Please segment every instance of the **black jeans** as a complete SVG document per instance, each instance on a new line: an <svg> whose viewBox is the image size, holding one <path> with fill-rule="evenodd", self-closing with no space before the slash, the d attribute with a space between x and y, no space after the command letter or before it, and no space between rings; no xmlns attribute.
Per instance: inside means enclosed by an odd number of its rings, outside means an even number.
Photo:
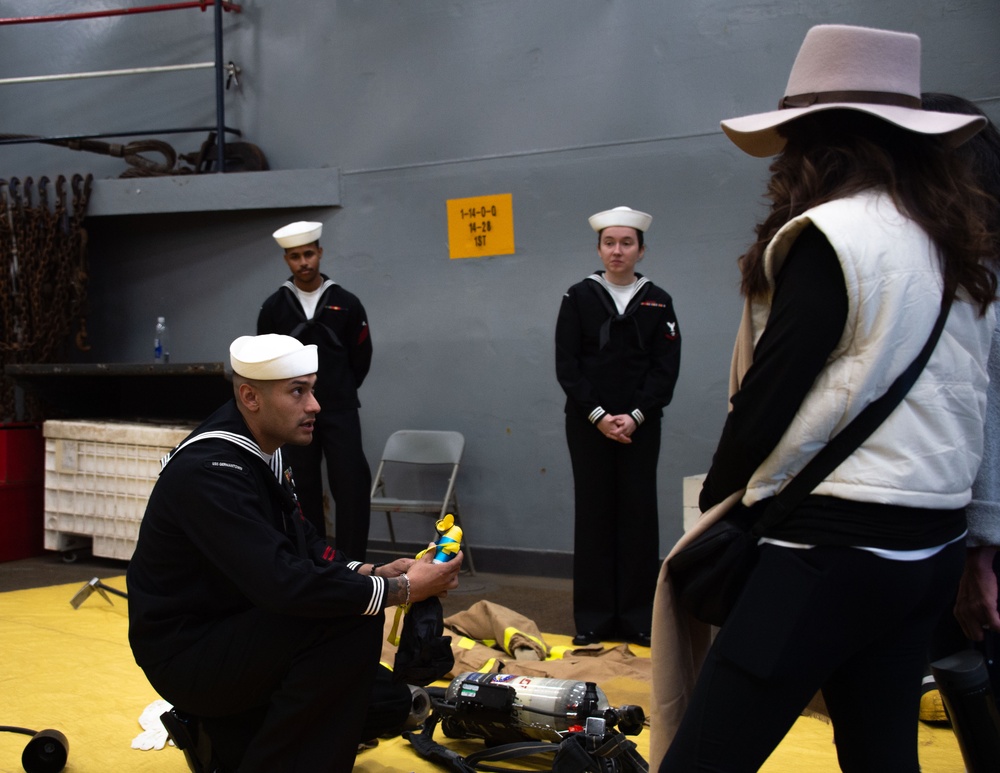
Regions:
<svg viewBox="0 0 1000 773"><path fill-rule="evenodd" d="M917 741L920 692L930 637L937 620L954 595L963 565L965 545L959 540L926 560L909 562L889 560L855 548L818 547L806 550L763 545L758 565L739 601L715 640L699 676L689 707L660 769L661 773L700 771L735 773L758 770L820 687L832 719L840 768L850 773L918 773Z"/></svg>

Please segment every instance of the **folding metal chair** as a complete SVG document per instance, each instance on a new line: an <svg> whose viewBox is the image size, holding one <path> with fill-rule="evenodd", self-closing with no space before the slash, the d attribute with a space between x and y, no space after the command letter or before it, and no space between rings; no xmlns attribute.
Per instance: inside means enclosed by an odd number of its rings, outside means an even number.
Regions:
<svg viewBox="0 0 1000 773"><path fill-rule="evenodd" d="M388 438L374 478L371 494L371 510L385 512L391 541L394 547L396 542L392 519L393 513L413 513L431 515L437 520L449 513L453 514L456 524L461 525L455 484L464 448L464 435L454 431L416 430L401 430L395 432ZM471 575L475 574L471 550L467 540L463 538L464 561ZM392 496L404 492L415 496Z"/></svg>

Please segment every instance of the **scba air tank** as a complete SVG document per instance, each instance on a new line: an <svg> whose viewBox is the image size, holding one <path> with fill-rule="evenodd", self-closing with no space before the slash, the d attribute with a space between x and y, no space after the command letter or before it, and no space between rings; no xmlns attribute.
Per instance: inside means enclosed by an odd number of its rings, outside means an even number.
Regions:
<svg viewBox="0 0 1000 773"><path fill-rule="evenodd" d="M485 709L481 714L475 707L487 703L479 693L481 686L513 688L515 695L506 730L514 731L523 736L543 740L559 740L563 732L583 725L587 716L600 715L611 707L604 692L594 684L583 681L493 673L463 673L454 678L446 690L446 700L452 704L465 707L454 719L459 720L447 724L470 735L487 737L508 735L499 728L498 715Z"/></svg>

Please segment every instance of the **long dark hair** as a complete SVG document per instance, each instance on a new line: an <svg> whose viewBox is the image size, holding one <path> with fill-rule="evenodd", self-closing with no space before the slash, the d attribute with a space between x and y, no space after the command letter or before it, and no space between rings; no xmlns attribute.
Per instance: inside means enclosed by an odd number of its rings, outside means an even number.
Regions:
<svg viewBox="0 0 1000 773"><path fill-rule="evenodd" d="M922 107L926 110L957 114L977 115L987 118L986 126L956 150L959 154L968 158L972 166L973 172L979 184L987 194L994 199L994 205L991 209L993 229L1000 230L1000 133L996 126L976 104L962 97L951 94L932 92L927 92L922 95Z"/></svg>
<svg viewBox="0 0 1000 773"><path fill-rule="evenodd" d="M756 228L757 239L740 259L743 294L751 298L765 297L769 290L763 262L764 249L783 225L814 206L874 188L884 188L902 211L924 229L939 248L946 290L953 294L961 286L984 314L998 290L995 270L1000 260L1000 237L995 230L992 212L996 204L977 184L969 160L944 144L940 139L900 129L890 123L861 112L833 109L804 116L781 127L788 143L772 164L766 196L771 202L770 212Z"/></svg>

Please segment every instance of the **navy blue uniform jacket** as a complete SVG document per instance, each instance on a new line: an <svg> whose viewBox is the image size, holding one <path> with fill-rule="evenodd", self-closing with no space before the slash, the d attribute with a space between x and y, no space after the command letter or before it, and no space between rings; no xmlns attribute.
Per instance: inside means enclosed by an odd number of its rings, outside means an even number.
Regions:
<svg viewBox="0 0 1000 773"><path fill-rule="evenodd" d="M288 486L281 484L255 443L233 400L221 407L188 437L208 432L230 433L238 442L215 435L176 449L153 488L140 528L136 548L127 571L130 643L139 666L158 664L197 641L216 622L255 607L290 616L322 618L378 614L384 606L385 580L356 574L357 562L348 563L344 554L334 551L301 516Z"/></svg>
<svg viewBox="0 0 1000 773"><path fill-rule="evenodd" d="M369 370L372 357L372 343L365 310L356 296L322 275L324 282L330 282L320 296L313 318L307 319L301 305L292 288L292 279L288 280L262 303L257 322L257 334L277 333L294 337L306 345L315 344L318 348L319 362L315 392L322 409L328 411L360 408L358 392Z"/></svg>
<svg viewBox="0 0 1000 773"><path fill-rule="evenodd" d="M556 367L558 380L567 395L566 413L576 413L586 419L599 406L611 414L629 413L638 408L646 418L661 416L663 407L670 402L679 371L681 339L670 295L649 281L634 296L623 314L619 315L607 291L597 282L588 278L570 287L562 301L556 325Z"/></svg>

